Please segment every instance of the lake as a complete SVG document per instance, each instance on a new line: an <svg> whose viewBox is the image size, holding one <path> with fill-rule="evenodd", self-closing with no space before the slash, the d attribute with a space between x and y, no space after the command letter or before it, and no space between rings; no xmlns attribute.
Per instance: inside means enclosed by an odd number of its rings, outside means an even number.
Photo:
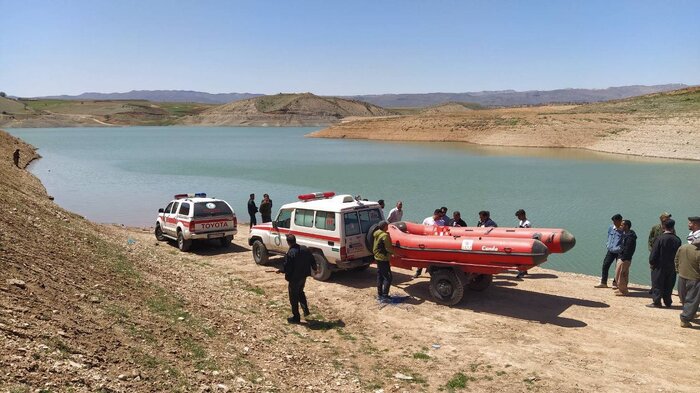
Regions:
<svg viewBox="0 0 700 393"><path fill-rule="evenodd" d="M404 219L419 222L441 206L460 211L468 225L476 225L478 210L489 210L499 226L517 226L514 211L524 208L535 227L565 227L577 237L577 246L568 253L552 255L544 268L599 275L610 217L618 212L631 221L639 239L631 270L631 281L649 284L647 240L650 227L657 223L660 212L670 211L677 220L677 231L683 241L687 233L687 216L700 215L700 182L688 179L700 173L700 163L628 157L567 149L535 149L479 147L456 143L399 143L303 138L317 128L221 127L128 127L123 128L85 128L9 129L10 133L38 147L43 158L32 165L31 169L41 180L57 203L94 221L139 226L153 226L158 208L163 207L178 193L201 192L227 200L237 212L240 221L248 221L246 202L250 193L255 193L258 205L263 193L271 194L275 211L284 203L295 201L297 194L320 191L331 191L387 201L386 214L398 199L404 202Z"/></svg>

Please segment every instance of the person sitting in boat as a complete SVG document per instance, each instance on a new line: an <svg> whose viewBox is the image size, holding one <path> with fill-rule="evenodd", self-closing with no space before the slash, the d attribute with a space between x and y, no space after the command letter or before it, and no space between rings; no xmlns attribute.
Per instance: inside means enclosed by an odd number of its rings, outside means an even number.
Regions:
<svg viewBox="0 0 700 393"><path fill-rule="evenodd" d="M436 225L443 226L444 226L444 222L441 218L441 210L439 209L435 209L433 215L428 217L423 220L423 225L430 226Z"/></svg>
<svg viewBox="0 0 700 393"><path fill-rule="evenodd" d="M461 213L458 211L454 211L453 214L452 226L455 227L467 227L467 226L466 222L462 219L461 218Z"/></svg>
<svg viewBox="0 0 700 393"><path fill-rule="evenodd" d="M490 213L491 212L482 210L478 213L479 215L479 222L477 223L477 227L497 227L497 225L490 217Z"/></svg>
<svg viewBox="0 0 700 393"><path fill-rule="evenodd" d="M441 213L441 217L444 226L452 226L452 221L447 214L448 210L448 208L444 206L440 208Z"/></svg>

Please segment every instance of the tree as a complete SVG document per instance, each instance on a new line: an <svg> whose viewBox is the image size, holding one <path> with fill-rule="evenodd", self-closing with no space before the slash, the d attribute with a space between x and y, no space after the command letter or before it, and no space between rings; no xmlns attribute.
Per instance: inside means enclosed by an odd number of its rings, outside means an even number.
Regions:
<svg viewBox="0 0 700 393"><path fill-rule="evenodd" d="M0 92L0 97L4 98L6 97L6 93L1 91Z"/></svg>

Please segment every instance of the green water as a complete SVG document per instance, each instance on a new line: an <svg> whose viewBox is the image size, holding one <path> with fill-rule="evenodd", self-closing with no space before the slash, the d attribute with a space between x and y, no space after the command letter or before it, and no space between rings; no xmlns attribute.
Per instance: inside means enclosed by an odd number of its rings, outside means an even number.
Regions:
<svg viewBox="0 0 700 393"><path fill-rule="evenodd" d="M700 214L700 182L692 180L700 171L699 163L642 159L562 149L475 148L462 144L436 143L394 143L303 138L314 128L229 128L131 127L125 128L14 129L9 132L38 147L43 158L33 165L32 169L60 205L95 221L136 225L152 225L158 208L163 207L176 193L201 192L228 200L242 221L248 220L245 206L249 193L270 194L276 209L301 193L328 190L387 201L386 214L398 199L404 201L405 219L419 222L441 205L460 212L469 225L476 225L478 210L490 210L498 226L516 226L514 211L524 208L535 227L565 227L577 237L577 247L564 255L552 255L545 266L553 269L599 275L607 229L612 215L619 212L631 221L639 236L638 250L633 259L631 277L634 282L648 283L648 254L646 241L650 227L657 222L659 213L669 210L678 220L677 230L683 240L687 232L687 216Z"/></svg>

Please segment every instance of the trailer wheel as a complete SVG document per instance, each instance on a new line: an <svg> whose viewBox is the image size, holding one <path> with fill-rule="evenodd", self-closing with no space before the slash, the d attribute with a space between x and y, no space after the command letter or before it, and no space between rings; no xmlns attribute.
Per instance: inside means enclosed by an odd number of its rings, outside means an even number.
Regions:
<svg viewBox="0 0 700 393"><path fill-rule="evenodd" d="M472 274L468 280L467 287L471 290L480 292L488 288L491 284L493 280L493 275L489 274Z"/></svg>
<svg viewBox="0 0 700 393"><path fill-rule="evenodd" d="M332 272L326 258L320 252L314 252L313 255L315 259L317 266L317 270L316 274L313 274L313 278L319 281L327 281L330 277Z"/></svg>
<svg viewBox="0 0 700 393"><path fill-rule="evenodd" d="M269 259L269 255L268 251L266 247L260 239L256 239L252 246L252 251L254 260L256 264L261 265L267 265Z"/></svg>
<svg viewBox="0 0 700 393"><path fill-rule="evenodd" d="M435 299L437 303L445 305L454 305L458 303L462 300L464 293L464 283L459 275L455 273L452 269L439 269L431 272L430 283L430 290L431 294Z"/></svg>

